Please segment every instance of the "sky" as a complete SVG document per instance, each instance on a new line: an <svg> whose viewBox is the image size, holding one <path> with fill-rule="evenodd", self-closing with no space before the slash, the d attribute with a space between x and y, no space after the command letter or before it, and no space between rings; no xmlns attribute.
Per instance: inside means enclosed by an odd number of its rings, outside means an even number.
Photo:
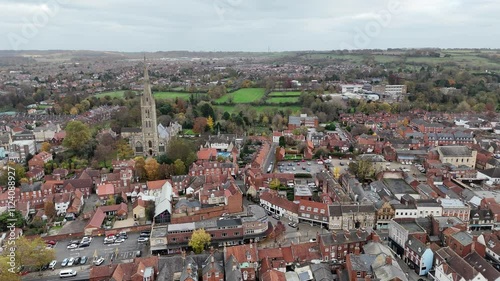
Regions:
<svg viewBox="0 0 500 281"><path fill-rule="evenodd" d="M86 50L140 52L183 50L194 51L251 51L256 52L310 50L412 48L434 47L447 48L500 48L500 1L495 0L333 0L117 0L0 0L0 50Z"/></svg>

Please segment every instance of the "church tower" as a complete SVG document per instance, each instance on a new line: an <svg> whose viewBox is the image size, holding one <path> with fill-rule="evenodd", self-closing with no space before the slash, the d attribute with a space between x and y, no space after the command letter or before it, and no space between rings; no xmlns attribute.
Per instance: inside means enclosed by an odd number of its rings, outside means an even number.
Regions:
<svg viewBox="0 0 500 281"><path fill-rule="evenodd" d="M156 105L153 95L152 96L147 64L145 59L144 61L144 91L141 97L141 112L142 128L143 152L145 156L159 156L159 146L157 126Z"/></svg>

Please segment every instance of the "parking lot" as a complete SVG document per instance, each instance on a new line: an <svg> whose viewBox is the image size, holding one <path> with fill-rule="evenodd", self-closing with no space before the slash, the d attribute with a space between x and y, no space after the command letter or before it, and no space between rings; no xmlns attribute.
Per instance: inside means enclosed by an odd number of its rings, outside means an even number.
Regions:
<svg viewBox="0 0 500 281"><path fill-rule="evenodd" d="M147 243L138 243L137 240L139 233L128 233L128 239L121 243L108 244L104 244L104 237L93 237L91 244L88 247L71 249L67 249L68 243L72 240L78 240L76 239L70 239L58 241L54 248L56 253L57 264L55 269L61 269L61 261L66 258L73 258L86 256L89 259L86 265L90 265L94 257L103 257L105 260L103 264L108 264L112 261L130 260L134 258L137 251L141 251L141 256L147 256L149 253L149 247ZM76 268L81 265L74 265L72 266Z"/></svg>
<svg viewBox="0 0 500 281"><path fill-rule="evenodd" d="M308 173L315 174L320 172L325 169L324 164L317 164L317 161L311 160L309 161L301 161L297 162L293 161L284 161L280 162L278 168L277 166L277 171L284 173L291 173L295 174L298 173Z"/></svg>

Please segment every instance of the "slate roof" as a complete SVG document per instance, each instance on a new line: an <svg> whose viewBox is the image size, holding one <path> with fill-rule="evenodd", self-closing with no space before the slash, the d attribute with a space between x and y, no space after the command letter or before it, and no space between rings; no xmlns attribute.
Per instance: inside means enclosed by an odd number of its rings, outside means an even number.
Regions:
<svg viewBox="0 0 500 281"><path fill-rule="evenodd" d="M472 156L472 150L465 146L440 146L442 147L438 147L438 149L443 156L446 157L468 157Z"/></svg>

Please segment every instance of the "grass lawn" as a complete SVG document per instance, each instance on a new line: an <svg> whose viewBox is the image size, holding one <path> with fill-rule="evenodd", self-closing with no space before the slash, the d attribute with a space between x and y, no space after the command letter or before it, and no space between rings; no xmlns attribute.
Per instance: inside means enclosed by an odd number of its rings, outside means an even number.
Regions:
<svg viewBox="0 0 500 281"><path fill-rule="evenodd" d="M160 99L173 99L177 98L187 100L189 99L190 95L189 93L175 92L156 92L155 91L154 96L157 100Z"/></svg>
<svg viewBox="0 0 500 281"><path fill-rule="evenodd" d="M124 91L113 91L111 92L105 92L95 95L98 99L99 98L107 96L110 96L112 98L116 97L117 98L123 98L124 94Z"/></svg>
<svg viewBox="0 0 500 281"><path fill-rule="evenodd" d="M269 103L273 103L277 104L284 103L288 103L292 102L295 103L299 102L299 97L271 97L273 98L268 98L266 101Z"/></svg>
<svg viewBox="0 0 500 281"><path fill-rule="evenodd" d="M267 96L272 97L280 97L297 96L297 97L301 95L301 92L299 91L287 91L283 92L272 92Z"/></svg>
<svg viewBox="0 0 500 281"><path fill-rule="evenodd" d="M183 129L183 132L181 132L185 135L196 135L193 131L192 129Z"/></svg>
<svg viewBox="0 0 500 281"><path fill-rule="evenodd" d="M238 104L239 103L248 103L255 102L259 100L264 96L265 92L266 91L262 88L243 88L245 89L240 89L232 93L227 94L224 96L216 100L216 102L226 102L228 101L231 96L232 98L234 103Z"/></svg>

